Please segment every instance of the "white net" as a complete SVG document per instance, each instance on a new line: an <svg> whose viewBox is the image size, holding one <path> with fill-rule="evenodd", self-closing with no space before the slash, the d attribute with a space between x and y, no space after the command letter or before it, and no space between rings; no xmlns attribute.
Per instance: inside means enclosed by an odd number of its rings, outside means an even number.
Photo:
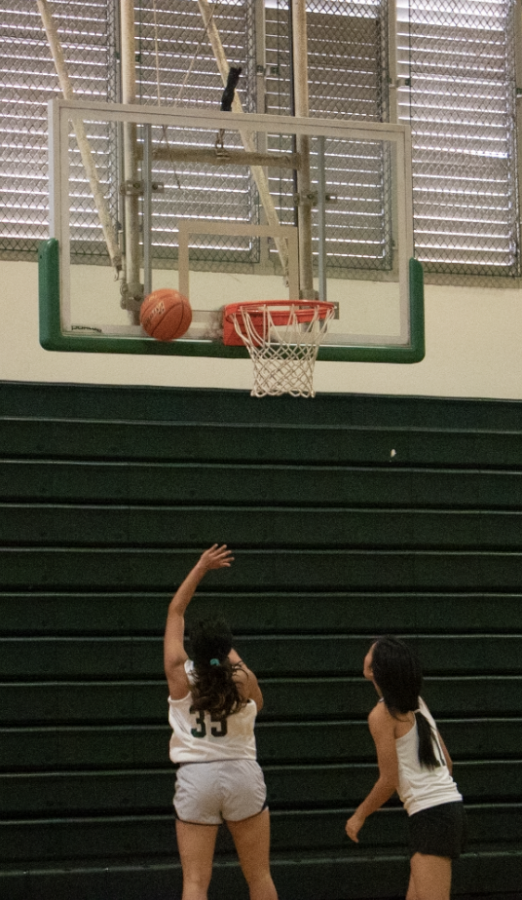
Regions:
<svg viewBox="0 0 522 900"><path fill-rule="evenodd" d="M313 397L315 393L313 387L314 368L320 343L326 334L328 323L334 314L334 303L307 301L283 302L271 302L238 304L227 309L227 317L248 349L254 368L254 385L250 395L257 397L287 394L296 397Z"/></svg>

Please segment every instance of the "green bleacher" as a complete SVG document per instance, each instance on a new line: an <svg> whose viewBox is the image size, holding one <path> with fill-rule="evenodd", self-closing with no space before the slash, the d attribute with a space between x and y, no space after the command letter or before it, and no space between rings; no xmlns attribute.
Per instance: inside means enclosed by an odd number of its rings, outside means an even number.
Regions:
<svg viewBox="0 0 522 900"><path fill-rule="evenodd" d="M361 673L363 656L375 634L398 633L417 648L425 669L425 695L455 761L454 773L468 806L470 850L454 868L454 897L520 900L522 877L522 404L513 402L338 395L255 400L247 392L5 383L0 383L0 682L0 897L4 900L180 900L181 880L172 808L175 771L168 758L167 689L162 670L162 634L169 598L201 551L214 542L228 542L237 557L232 569L208 574L186 619L222 610L232 623L238 650L259 676L266 702L257 727L259 756L267 781L272 820L273 875L281 900L372 900L404 896L408 877L406 813L394 801L367 822L356 847L344 836L344 821L374 782L378 771L366 720L376 695ZM225 828L218 843L210 900L246 900L247 890Z"/></svg>

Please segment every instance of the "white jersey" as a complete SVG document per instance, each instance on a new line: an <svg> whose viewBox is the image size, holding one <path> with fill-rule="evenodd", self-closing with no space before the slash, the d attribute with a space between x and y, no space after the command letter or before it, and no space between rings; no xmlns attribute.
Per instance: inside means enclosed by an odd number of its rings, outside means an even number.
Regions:
<svg viewBox="0 0 522 900"><path fill-rule="evenodd" d="M237 712L222 720L213 721L208 712L191 712L193 699L190 691L183 699L175 700L169 697L169 722L173 730L170 742L170 758L174 763L203 762L241 758L256 759L256 747L254 728L257 711L256 703L251 699ZM193 681L193 672L194 666L192 660L186 660L185 667L189 681Z"/></svg>
<svg viewBox="0 0 522 900"><path fill-rule="evenodd" d="M416 723L405 735L396 739L399 776L398 794L408 814L412 815L422 810L445 803L461 801L462 797L448 769L440 742L437 735L436 725L425 703L419 697L419 710L429 722L433 731L434 752L440 763L436 768L432 769L420 765L418 758L419 737Z"/></svg>

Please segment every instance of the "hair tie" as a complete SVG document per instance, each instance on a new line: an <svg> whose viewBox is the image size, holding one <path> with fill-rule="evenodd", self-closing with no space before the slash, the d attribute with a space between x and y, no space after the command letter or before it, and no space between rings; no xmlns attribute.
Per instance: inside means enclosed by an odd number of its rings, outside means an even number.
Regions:
<svg viewBox="0 0 522 900"><path fill-rule="evenodd" d="M220 663L219 659L215 658L212 658L210 661L210 665L213 666L219 666L220 664Z"/></svg>

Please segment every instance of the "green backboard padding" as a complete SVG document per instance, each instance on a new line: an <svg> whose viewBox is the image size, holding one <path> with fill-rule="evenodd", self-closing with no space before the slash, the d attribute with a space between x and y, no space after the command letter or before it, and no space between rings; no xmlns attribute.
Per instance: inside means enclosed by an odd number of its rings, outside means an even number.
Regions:
<svg viewBox="0 0 522 900"><path fill-rule="evenodd" d="M55 351L93 353L121 353L218 357L227 359L244 358L248 356L247 348L226 346L220 342L178 340L166 343L140 337L125 337L101 336L94 334L63 332L60 319L60 284L59 271L60 261L58 240L53 238L41 243L38 252L39 274L39 304L40 342L44 349ZM407 346L379 345L365 347L359 346L332 346L319 348L318 359L332 361L380 362L405 364L420 362L425 354L424 319L424 290L422 265L412 257L409 262L409 304L410 338Z"/></svg>

